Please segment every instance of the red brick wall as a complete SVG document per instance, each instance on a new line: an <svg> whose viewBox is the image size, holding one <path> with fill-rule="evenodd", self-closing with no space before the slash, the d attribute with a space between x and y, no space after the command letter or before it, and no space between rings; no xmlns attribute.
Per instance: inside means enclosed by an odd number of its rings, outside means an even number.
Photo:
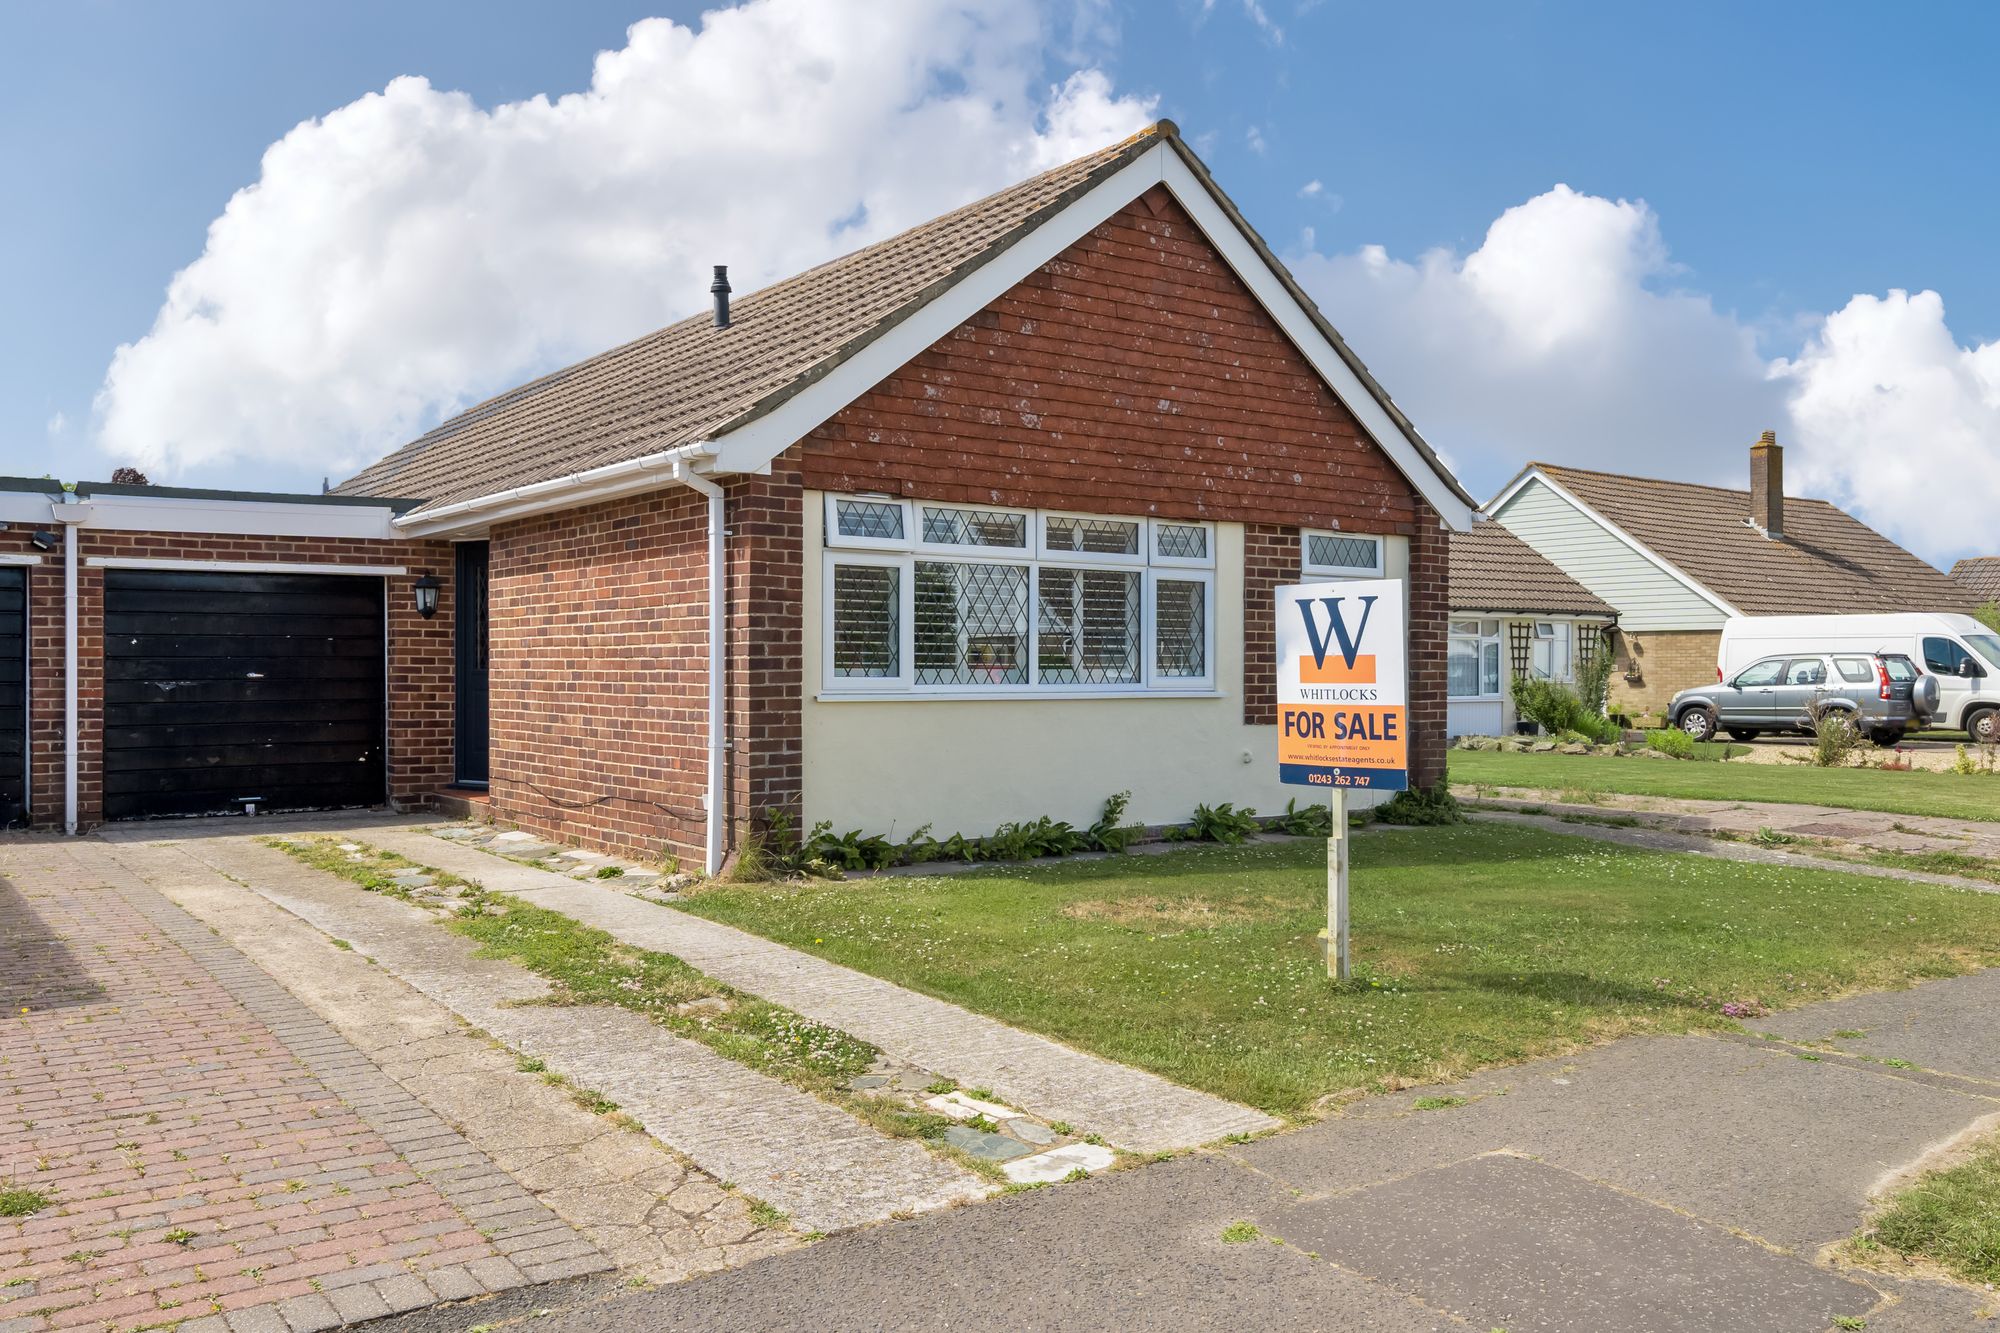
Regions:
<svg viewBox="0 0 2000 1333"><path fill-rule="evenodd" d="M1246 724L1276 726L1276 654L1271 632L1275 621L1274 588L1300 579L1301 528L1253 523L1246 526L1244 582L1244 720Z"/></svg>
<svg viewBox="0 0 2000 1333"><path fill-rule="evenodd" d="M699 866L704 820L706 681L706 503L690 489L671 487L654 493L505 524L492 533L490 548L491 797L494 817L540 833L653 859L670 852Z"/></svg>
<svg viewBox="0 0 2000 1333"><path fill-rule="evenodd" d="M1417 495L1165 190L1157 186L812 433L803 461L806 486L835 491L880 491L945 500L1338 528L1409 535L1417 521Z"/></svg>
<svg viewBox="0 0 2000 1333"><path fill-rule="evenodd" d="M79 532L79 823L87 827L102 822L103 570L86 563L93 557L292 562L325 565L397 565L411 572L388 579L389 731L386 757L390 796L398 802L419 805L452 777L453 689L451 550L448 544L337 539L120 532L83 528ZM30 570L30 742L32 757L31 819L38 825L60 825L64 815L65 662L63 549L59 548ZM410 585L426 569L446 577L437 617L427 622L416 614ZM26 549L26 532L9 532L3 549Z"/></svg>
<svg viewBox="0 0 2000 1333"><path fill-rule="evenodd" d="M1410 544L1408 647L1408 686L1411 744L1409 780L1413 787L1429 788L1445 775L1446 752L1449 595L1447 537L1434 510L1420 499L1418 510L1419 520Z"/></svg>
<svg viewBox="0 0 2000 1333"><path fill-rule="evenodd" d="M728 487L729 710L732 745L729 800L730 846L735 847L743 827L781 809L796 822L800 813L802 744L800 711L802 672L802 523L799 451L796 447L774 462L770 477L749 477Z"/></svg>

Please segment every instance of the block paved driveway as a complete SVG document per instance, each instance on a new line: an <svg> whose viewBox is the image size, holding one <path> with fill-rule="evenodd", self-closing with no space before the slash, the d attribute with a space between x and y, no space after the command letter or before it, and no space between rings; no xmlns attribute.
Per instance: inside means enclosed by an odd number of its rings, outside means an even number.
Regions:
<svg viewBox="0 0 2000 1333"><path fill-rule="evenodd" d="M0 1188L35 1190L53 1202L26 1218L0 1218L0 1332L71 1328L137 1329L181 1322L186 1333L293 1333L610 1266L595 1250L263 972L158 893L111 865L85 876L64 843L10 840L0 852Z"/></svg>

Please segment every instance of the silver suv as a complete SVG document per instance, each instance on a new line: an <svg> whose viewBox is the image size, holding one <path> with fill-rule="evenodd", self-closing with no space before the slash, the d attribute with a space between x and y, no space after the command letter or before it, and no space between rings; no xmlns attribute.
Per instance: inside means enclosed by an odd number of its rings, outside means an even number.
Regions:
<svg viewBox="0 0 2000 1333"><path fill-rule="evenodd" d="M1923 674L1908 657L1897 654L1830 653L1793 654L1758 659L1727 682L1680 691L1670 702L1667 714L1671 724L1696 740L1713 740L1719 731L1743 741L1765 732L1812 731L1814 714L1829 709L1845 710L1862 733L1879 745L1895 745L1907 731L1921 727L1937 709L1939 692L1936 680Z"/></svg>

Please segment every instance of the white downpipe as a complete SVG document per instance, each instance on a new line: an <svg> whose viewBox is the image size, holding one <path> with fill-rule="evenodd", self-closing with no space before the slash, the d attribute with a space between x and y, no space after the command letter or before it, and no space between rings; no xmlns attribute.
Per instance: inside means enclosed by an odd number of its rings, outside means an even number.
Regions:
<svg viewBox="0 0 2000 1333"><path fill-rule="evenodd" d="M673 477L707 498L708 574L708 653L707 764L705 802L705 874L713 876L721 869L724 800L723 781L725 762L724 683L725 658L725 493L719 484L694 472L685 461L674 463Z"/></svg>
<svg viewBox="0 0 2000 1333"><path fill-rule="evenodd" d="M63 513L64 506L56 506L56 518L64 524L65 538L64 604L65 682L64 802L66 834L73 836L79 832L79 563L79 525L85 515Z"/></svg>

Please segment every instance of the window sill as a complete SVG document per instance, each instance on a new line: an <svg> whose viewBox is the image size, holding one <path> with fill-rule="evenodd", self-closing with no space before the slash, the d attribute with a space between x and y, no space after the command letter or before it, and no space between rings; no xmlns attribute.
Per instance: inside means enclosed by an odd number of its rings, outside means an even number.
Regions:
<svg viewBox="0 0 2000 1333"><path fill-rule="evenodd" d="M1225 697L1222 691L1214 689L1175 690L1171 689L1147 690L1048 690L1007 692L962 690L857 692L820 692L814 695L815 701L823 703L890 702L904 703L925 702L970 702L997 703L1012 702L1217 699Z"/></svg>

